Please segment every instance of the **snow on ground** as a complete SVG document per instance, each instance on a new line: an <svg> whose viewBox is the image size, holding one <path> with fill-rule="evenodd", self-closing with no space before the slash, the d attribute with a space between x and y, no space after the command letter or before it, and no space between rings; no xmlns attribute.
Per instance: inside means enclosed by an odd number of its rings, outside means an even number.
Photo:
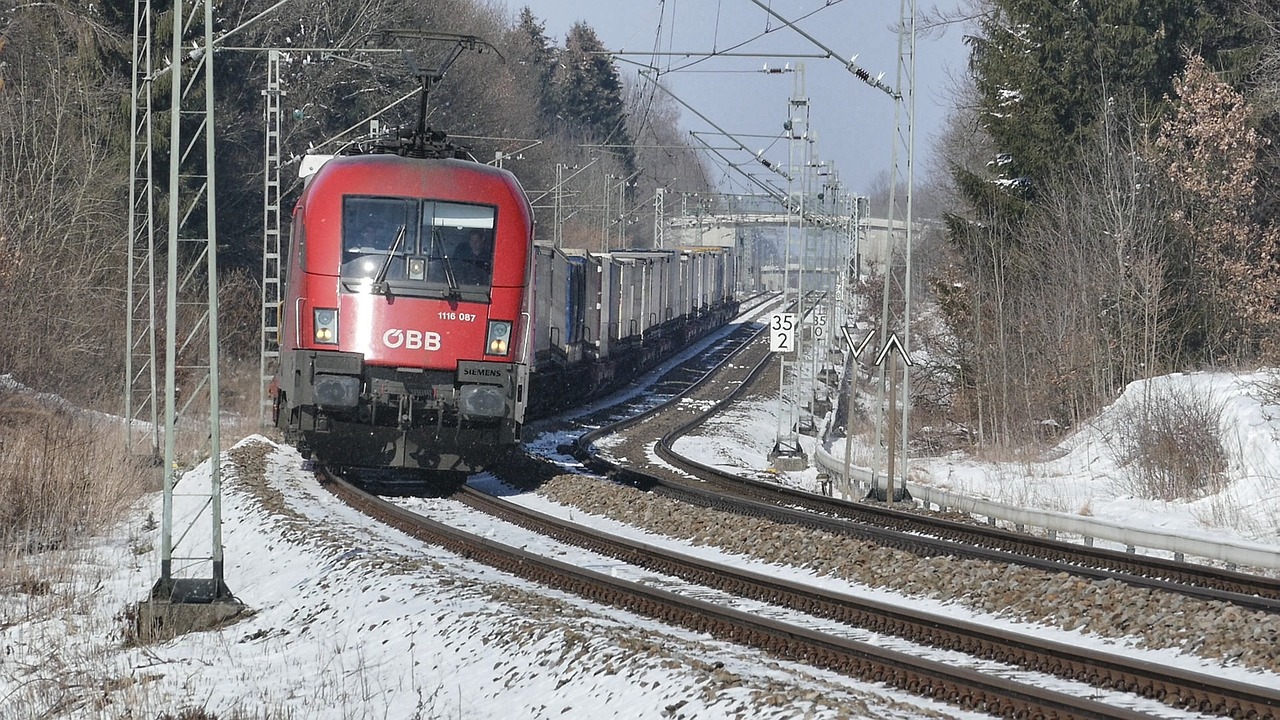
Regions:
<svg viewBox="0 0 1280 720"><path fill-rule="evenodd" d="M488 718L977 717L879 687L774 660L762 654L600 606L487 569L369 523L322 491L292 449L267 446L264 438L250 437L236 448L264 447L267 481L227 476L224 505L227 583L252 613L227 627L141 648L122 643L123 611L145 596L158 576L158 494L144 499L135 516L96 546L71 554L33 558L32 563L61 567L47 593L0 587L0 717L152 718L187 707L202 707L222 718ZM1269 403L1257 389L1271 375L1208 373L1159 378L1127 389L1130 398L1159 385L1195 387L1221 401L1230 459L1226 485L1215 494L1170 503L1139 499L1114 480L1117 467L1108 440L1112 409L1039 461L989 464L958 456L912 460L913 479L1013 504L1076 512L1212 537L1240 537L1280 545L1280 407ZM707 438L682 440L677 448L708 463L750 470L797 487L815 488L817 471L770 473L767 456L778 433L777 400L754 400L741 404L703 430ZM530 445L550 455L565 438L544 433ZM208 463L190 472L208 474Z"/></svg>
<svg viewBox="0 0 1280 720"><path fill-rule="evenodd" d="M1280 553L1280 403L1267 395L1270 387L1280 382L1274 370L1242 374L1222 373L1177 374L1132 383L1117 401L1051 451L1038 458L1000 462L979 460L963 453L909 460L911 482L1014 506L1081 514L1143 528L1157 529L1209 540L1241 540L1274 545ZM1152 393L1163 397L1171 393L1189 394L1221 409L1221 440L1229 463L1220 489L1166 502L1136 496L1114 452L1114 428L1126 409ZM679 439L676 451L735 472L750 473L809 491L818 491L817 469L782 473L770 468L768 456L779 433L777 399L754 398L733 406L721 417L704 425L704 436ZM875 463L868 442L855 437L852 464L868 468ZM844 440L838 436L825 449L836 458L844 457ZM801 434L800 443L812 459L816 439Z"/></svg>
<svg viewBox="0 0 1280 720"><path fill-rule="evenodd" d="M898 692L799 666L540 587L464 560L363 519L323 491L296 452L251 436L230 453L256 447L266 451L266 481L227 473L224 496L227 583L252 614L216 631L194 633L147 647L123 646L121 612L144 596L158 575L157 532L149 518L159 515L159 498L149 498L135 519L74 560L76 574L28 603L48 605L22 614L9 605L0 624L0 705L3 717L154 717L186 707L200 707L220 717L369 718L831 717L978 717L923 700L897 701ZM208 462L190 472L209 473Z"/></svg>
<svg viewBox="0 0 1280 720"><path fill-rule="evenodd" d="M1207 539L1241 539L1280 546L1280 406L1267 396L1267 388L1278 381L1273 371L1238 374L1219 372L1170 375L1131 383L1117 401L1042 459L1014 462L982 462L959 455L913 460L913 481L932 484L946 490L1020 506L1082 514L1138 527L1159 529ZM1229 461L1222 489L1169 502L1136 496L1113 452L1116 424L1126 417L1125 410L1152 393L1161 398L1173 392L1204 399L1221 409L1221 441Z"/></svg>

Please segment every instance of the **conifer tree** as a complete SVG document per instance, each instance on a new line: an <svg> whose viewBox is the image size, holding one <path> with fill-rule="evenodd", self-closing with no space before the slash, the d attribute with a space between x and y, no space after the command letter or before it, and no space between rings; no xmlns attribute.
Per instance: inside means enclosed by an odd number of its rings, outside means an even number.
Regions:
<svg viewBox="0 0 1280 720"><path fill-rule="evenodd" d="M1182 71L1184 47L1195 47L1212 65L1221 66L1230 60L1228 53L1246 43L1233 0L991 0L991 11L983 17L980 36L972 41L971 67L979 95L979 121L993 139L998 152L993 176L1013 194L1031 198L1054 168L1073 163L1100 114L1103 99L1126 91L1139 103L1159 103L1171 90L1174 77Z"/></svg>
<svg viewBox="0 0 1280 720"><path fill-rule="evenodd" d="M1115 214L1112 222L1073 223L1071 213L1091 218L1105 209L1088 203L1151 193L1151 173L1133 172L1119 179L1134 183L1128 190L1114 181L1104 193L1076 191L1075 206L1054 195L1101 165L1096 156L1126 146L1099 142L1106 117L1129 129L1133 169L1145 163L1143 140L1171 113L1167 99L1184 67L1187 48L1195 48L1227 78L1249 73L1251 29L1241 0L982 0L979 36L970 39L975 99L972 116L977 135L974 147L986 148L987 157L953 165L953 182L963 206L945 219L949 238L959 255L961 282L952 284L945 308L955 330L980 351L967 378L971 397L985 399L986 417L1004 422L1015 408L1024 426L1054 413L1053 406L1076 408L1062 415L1068 420L1136 375L1222 355L1207 345L1204 294L1197 290L1204 253L1187 248L1189 233L1168 232L1169 216L1155 218L1164 225L1130 223L1138 214ZM1092 293L1080 311L1107 321L1081 324L1099 335L1082 345L1081 331L1028 333L1028 327L1057 328L1034 313L1052 313L1055 301L1038 290L1061 283L1062 264L1049 259L1111 244L1118 249L1136 247L1158 264L1144 290L1124 297L1160 305L1143 316L1157 319L1161 337L1142 340L1141 349L1160 351L1159 355L1112 351L1112 338L1133 338L1128 329L1115 327L1127 275L1116 270L1114 287ZM1078 366L1054 366L1065 351L1062 336L1089 352L1090 374L1099 379L1080 387ZM1083 279L1115 270L1099 265L1074 269ZM1133 208L1158 208L1163 200L1152 199ZM1085 284L1075 284L1072 291L1080 296ZM1093 262L1104 263L1105 255L1096 253ZM1219 307L1230 306L1219 293Z"/></svg>
<svg viewBox="0 0 1280 720"><path fill-rule="evenodd" d="M595 142L618 146L629 146L631 142L627 126L622 82L603 44L589 25L580 21L572 27L566 38L566 45L560 56L560 62L554 79L555 93L560 120L572 123ZM635 170L634 151L628 147L623 152L623 164L628 174Z"/></svg>
<svg viewBox="0 0 1280 720"><path fill-rule="evenodd" d="M529 91L538 98L539 108L545 120L555 120L556 106L551 93L552 81L557 64L556 50L545 34L545 23L538 20L529 7L525 5L520 12L517 26L511 34L515 55L514 59L520 73L530 85Z"/></svg>

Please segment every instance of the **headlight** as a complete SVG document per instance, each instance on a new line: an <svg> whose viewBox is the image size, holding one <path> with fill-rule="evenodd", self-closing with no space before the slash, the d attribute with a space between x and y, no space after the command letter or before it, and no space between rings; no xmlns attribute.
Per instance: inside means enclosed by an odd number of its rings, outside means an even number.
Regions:
<svg viewBox="0 0 1280 720"><path fill-rule="evenodd" d="M314 308L313 313L314 342L321 344L338 344L338 313L336 309L322 308Z"/></svg>
<svg viewBox="0 0 1280 720"><path fill-rule="evenodd" d="M512 321L489 320L485 351L485 355L506 355L509 350L512 328Z"/></svg>

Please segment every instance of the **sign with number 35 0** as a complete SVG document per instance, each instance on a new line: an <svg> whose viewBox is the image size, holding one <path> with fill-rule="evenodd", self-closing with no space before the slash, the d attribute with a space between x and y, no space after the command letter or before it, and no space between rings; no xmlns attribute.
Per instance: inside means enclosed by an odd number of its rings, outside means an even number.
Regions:
<svg viewBox="0 0 1280 720"><path fill-rule="evenodd" d="M792 313L775 313L770 317L769 334L771 352L795 352L796 314Z"/></svg>

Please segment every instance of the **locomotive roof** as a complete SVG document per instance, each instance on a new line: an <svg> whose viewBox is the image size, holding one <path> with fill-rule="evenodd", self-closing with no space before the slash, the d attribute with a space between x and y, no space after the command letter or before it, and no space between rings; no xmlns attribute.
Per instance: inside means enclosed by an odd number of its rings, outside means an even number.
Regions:
<svg viewBox="0 0 1280 720"><path fill-rule="evenodd" d="M390 154L366 154L335 157L323 163L306 181L305 199L324 185L326 193L355 194L397 194L463 201L495 201L506 196L527 207L528 201L518 179L509 171L469 160L409 158Z"/></svg>
<svg viewBox="0 0 1280 720"><path fill-rule="evenodd" d="M476 173L502 177L512 176L509 171L474 161L449 158L415 158L386 153L371 153L354 155L305 155L301 161L299 168L299 177L309 181L323 169L330 167L332 163L345 167L353 167L368 166L372 167L389 165L402 167L421 166L469 170Z"/></svg>
<svg viewBox="0 0 1280 720"><path fill-rule="evenodd" d="M500 176L509 175L509 171L474 161L452 158L416 158L387 153L369 153L363 154L329 156L328 160L320 165L317 170L336 162L342 166L377 165L443 167L459 169L469 169L477 172Z"/></svg>

